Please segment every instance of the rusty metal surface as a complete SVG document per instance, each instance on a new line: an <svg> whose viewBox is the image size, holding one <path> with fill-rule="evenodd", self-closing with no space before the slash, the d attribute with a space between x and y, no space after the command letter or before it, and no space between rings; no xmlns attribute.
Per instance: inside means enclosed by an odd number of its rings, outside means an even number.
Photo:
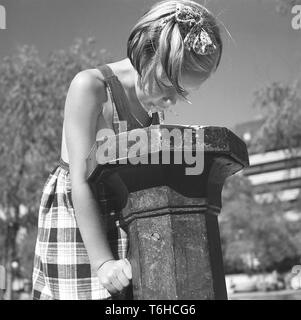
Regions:
<svg viewBox="0 0 301 320"><path fill-rule="evenodd" d="M219 194L226 178L248 165L248 157L246 145L228 129L221 127L199 127L198 130L202 130L204 135L204 169L200 175L186 175L184 170L188 167L183 164L139 164L135 165L131 164L122 164L118 163L118 157L115 164L97 164L97 142L93 147L87 159L87 179L97 199L99 194L98 189L103 188L102 184L105 183L107 178L113 173L117 172L130 193L145 189L164 185L169 187L186 197L199 198L209 197L213 211L218 211L221 205L221 199L215 194ZM166 129L170 130L177 128L183 131L188 126L156 125L155 130L159 136L161 130ZM145 131L149 135L153 134L149 128L139 130ZM114 204L108 203L107 207L111 210L114 209ZM171 154L178 148L173 145L171 145ZM159 144L162 143L162 139L155 139ZM108 193L114 193L114 190L108 190ZM119 135L125 137L126 132ZM192 143L196 142L192 135ZM195 144L192 144L192 149L195 149ZM193 129L196 135L197 130ZM148 148L153 148L149 144ZM114 199L114 195L110 198Z"/></svg>
<svg viewBox="0 0 301 320"><path fill-rule="evenodd" d="M143 151L148 154L157 152L162 149L162 144L167 143L167 137L161 135L161 131L167 130L171 132L174 129L179 129L182 133L186 128L191 128L193 133L191 138L192 150L196 149L196 144L195 134L197 134L198 130L202 131L204 137L203 146L205 154L214 153L212 154L226 156L231 160L239 165L238 171L239 170L249 165L248 155L246 146L244 142L228 129L223 127L215 127L211 126L205 127L200 126L194 127L175 125L157 125L142 129L136 129L136 131L140 130L146 133L148 144ZM102 139L98 138L91 150L87 160L87 169L86 176L88 180L93 178L95 175L99 175L99 172L105 163L98 164L96 160L97 158L97 150ZM125 146L128 148L136 142L128 141L128 136L131 132L124 132L126 133L121 133L116 136L116 143L120 140L125 141ZM124 158L119 156L119 149L112 153L117 155L113 158L108 160L107 163L111 161L116 161L116 165L118 166L118 161ZM185 142L183 137L182 142L179 146L173 144L173 141L171 140L170 148L171 152L178 150ZM116 148L113 144L111 148ZM124 163L123 166L127 166Z"/></svg>

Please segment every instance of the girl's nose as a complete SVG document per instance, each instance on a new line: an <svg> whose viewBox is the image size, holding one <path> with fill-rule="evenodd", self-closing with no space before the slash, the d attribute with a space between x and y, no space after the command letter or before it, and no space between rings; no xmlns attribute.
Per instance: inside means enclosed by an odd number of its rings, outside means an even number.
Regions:
<svg viewBox="0 0 301 320"><path fill-rule="evenodd" d="M174 96L173 98L169 98L165 99L164 104L167 108L168 107L172 105L175 105L177 100Z"/></svg>

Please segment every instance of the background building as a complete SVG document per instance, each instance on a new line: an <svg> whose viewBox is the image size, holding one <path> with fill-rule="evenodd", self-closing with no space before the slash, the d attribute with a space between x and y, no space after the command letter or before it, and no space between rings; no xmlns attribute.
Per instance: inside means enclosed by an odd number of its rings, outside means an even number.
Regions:
<svg viewBox="0 0 301 320"><path fill-rule="evenodd" d="M249 178L254 187L256 200L260 202L270 202L275 199L279 199L285 208L285 214L287 219L294 220L301 219L301 210L298 204L300 200L301 178L301 150L299 149L290 150L286 149L270 150L264 153L256 153L249 148L250 167L244 170L243 174ZM263 119L257 119L236 125L233 131L244 140L248 147L250 147L253 138L263 123Z"/></svg>

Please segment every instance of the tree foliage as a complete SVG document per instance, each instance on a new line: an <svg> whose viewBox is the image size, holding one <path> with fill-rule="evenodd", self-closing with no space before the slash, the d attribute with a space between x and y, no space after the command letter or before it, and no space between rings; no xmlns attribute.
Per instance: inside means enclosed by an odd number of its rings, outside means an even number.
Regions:
<svg viewBox="0 0 301 320"><path fill-rule="evenodd" d="M0 204L5 208L13 207L17 209L22 202L32 212L37 212L42 186L49 172L59 158L63 119L64 104L69 84L77 72L109 61L109 57L103 49L99 52L95 49L94 40L89 38L86 42L79 39L69 49L52 52L44 63L40 60L38 51L34 47L26 46L20 47L16 54L4 58L0 65L0 111L1 115L0 124L0 133L2 138L0 144L0 185L1 189L0 198Z"/></svg>
<svg viewBox="0 0 301 320"><path fill-rule="evenodd" d="M285 260L289 259L293 260L298 258L301 253L300 240L300 231L296 230L301 227L301 223L297 222L292 223L286 220L281 202L265 203L261 204L255 201L253 188L249 180L242 175L235 175L227 180L223 193L223 201L222 218L220 222L222 244L226 270L228 272L250 272L259 270L264 271L270 270L282 264Z"/></svg>
<svg viewBox="0 0 301 320"><path fill-rule="evenodd" d="M258 112L265 121L253 140L252 151L261 152L278 149L288 149L290 150L301 147L301 98L300 91L297 84L289 85L278 82L274 82L255 92L254 106L257 108Z"/></svg>

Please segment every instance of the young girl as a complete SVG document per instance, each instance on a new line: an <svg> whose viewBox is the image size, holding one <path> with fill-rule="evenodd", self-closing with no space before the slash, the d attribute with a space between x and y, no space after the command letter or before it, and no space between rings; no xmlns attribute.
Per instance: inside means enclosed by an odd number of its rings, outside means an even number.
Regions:
<svg viewBox="0 0 301 320"><path fill-rule="evenodd" d="M193 1L185 0L170 0L157 3L146 12L132 29L128 40L127 57L123 60L79 72L71 82L66 99L62 139L61 156L59 163L49 176L43 190L39 213L38 234L35 252L33 280L33 299L106 299L123 291L130 283L132 277L130 262L126 259L127 251L127 239L125 231L119 227L117 215L114 221L114 229L105 227L104 215L93 195L85 177L86 159L95 141L97 132L104 128L111 128L117 133L121 130L120 121L127 121L127 130L147 126L158 123L158 111L163 112L181 99L187 101L187 96L192 90L196 90L216 69L219 64L222 52L222 45L219 29L213 16L201 5ZM118 193L121 199L120 208L124 207L127 199L127 190L117 176L113 176L108 184L118 182L119 188Z"/></svg>

